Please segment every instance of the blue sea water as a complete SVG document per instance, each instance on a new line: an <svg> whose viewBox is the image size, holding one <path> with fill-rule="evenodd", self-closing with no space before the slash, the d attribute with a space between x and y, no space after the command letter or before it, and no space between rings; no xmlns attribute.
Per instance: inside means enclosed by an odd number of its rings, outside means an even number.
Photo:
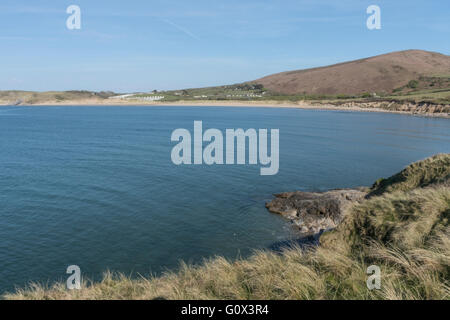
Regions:
<svg viewBox="0 0 450 320"><path fill-rule="evenodd" d="M265 108L177 107L0 107L0 292L9 291L33 281L48 283L66 279L66 268L70 265L79 265L84 276L98 279L105 270L118 271L133 275L159 273L169 268L176 268L180 260L197 263L204 258L220 255L230 258L245 257L255 249L266 248L297 235L281 217L266 212L264 205L273 193L296 190L321 190L369 185L379 178L389 176L410 163L438 153L450 153L450 120L381 113ZM172 131L178 128L193 130L194 120L202 120L204 129L251 128L280 128L280 170L277 176L260 176L260 166L175 166L171 160L171 151L174 144L170 139Z"/></svg>

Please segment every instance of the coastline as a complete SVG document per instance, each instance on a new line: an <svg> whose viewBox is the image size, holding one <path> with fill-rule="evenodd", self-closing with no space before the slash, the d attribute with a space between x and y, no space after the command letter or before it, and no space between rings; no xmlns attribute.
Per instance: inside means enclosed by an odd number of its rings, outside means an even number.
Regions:
<svg viewBox="0 0 450 320"><path fill-rule="evenodd" d="M329 103L310 103L302 101L296 102L284 102L268 100L266 101L235 101L231 100L227 101L208 100L190 101L185 100L174 102L155 102L135 100L129 100L107 99L103 100L95 99L87 99L85 100L74 100L58 102L52 101L29 105L25 104L17 105L30 107L39 106L57 106L61 107L80 106L89 106L93 107L100 106L131 106L154 107L184 107L188 106L199 107L217 107L252 108L284 108L291 109L345 111L356 112L365 112L392 113L417 116L428 117L450 118L450 113L440 112L418 112L398 110L391 110L377 107L359 106L363 103L354 103L350 106L341 105L337 105ZM15 106L7 104L0 102L0 106Z"/></svg>
<svg viewBox="0 0 450 320"><path fill-rule="evenodd" d="M229 259L218 256L206 259L201 264L181 263L179 268L158 276L135 276L107 271L99 282L83 278L79 290L67 290L66 282L44 283L33 283L11 292L0 293L0 299L11 300L327 300L441 300L448 299L447 272L450 253L449 246L448 221L443 214L449 210L450 190L450 154L439 154L414 163L389 178L377 180L374 185L352 199L347 199L347 194L341 194L345 200L338 212L332 212L336 207L327 201L342 201L342 197L328 200L326 194L298 193L283 194L278 197L284 201L296 196L292 204L300 215L316 215L318 206L328 208L328 213L342 216L333 228L320 234L315 246L302 247L299 243L276 250L261 250L246 258ZM377 266L383 275L383 285L377 290L367 290L369 266ZM320 196L311 207L311 196ZM332 191L335 197L336 192L350 192L342 189ZM298 202L300 198L307 201L302 204Z"/></svg>

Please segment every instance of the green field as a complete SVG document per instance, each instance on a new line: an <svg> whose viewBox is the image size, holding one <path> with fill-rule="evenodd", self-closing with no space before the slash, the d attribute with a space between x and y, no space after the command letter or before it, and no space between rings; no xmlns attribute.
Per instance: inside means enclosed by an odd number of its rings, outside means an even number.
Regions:
<svg viewBox="0 0 450 320"><path fill-rule="evenodd" d="M394 89L391 93L381 92L366 92L356 95L321 95L309 94L287 95L281 94L268 90L261 85L250 83L239 84L224 86L168 91L164 91L135 95L136 99L155 96L164 96L163 101L169 102L178 101L214 100L219 101L223 100L244 101L284 101L288 102L309 101L359 101L363 100L372 101L394 100L403 101L426 102L442 104L450 104L450 76L446 75L438 75L431 77L420 77L416 80L413 80L404 86Z"/></svg>

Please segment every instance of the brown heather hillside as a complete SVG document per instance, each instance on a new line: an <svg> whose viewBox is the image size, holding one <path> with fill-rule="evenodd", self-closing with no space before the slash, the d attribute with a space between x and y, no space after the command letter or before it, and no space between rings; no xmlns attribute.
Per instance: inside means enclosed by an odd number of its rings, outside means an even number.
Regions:
<svg viewBox="0 0 450 320"><path fill-rule="evenodd" d="M405 86L412 80L416 80L420 77L450 75L450 56L438 53L416 50L409 50L385 54L377 56L324 67L279 73L262 78L252 82L264 85L264 87L274 92L293 95L298 94L335 95L341 94L355 95L367 92L384 93L391 93L395 89Z"/></svg>

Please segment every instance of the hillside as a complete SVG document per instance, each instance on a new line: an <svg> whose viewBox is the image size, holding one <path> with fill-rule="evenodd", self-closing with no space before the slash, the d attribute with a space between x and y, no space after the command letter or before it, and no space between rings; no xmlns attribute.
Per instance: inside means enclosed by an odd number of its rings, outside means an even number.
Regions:
<svg viewBox="0 0 450 320"><path fill-rule="evenodd" d="M71 101L82 100L87 100L99 103L110 97L116 94L112 92L73 91L58 91L40 92L24 91L13 90L9 91L0 91L0 105L4 104L7 105L30 105L50 103L70 103Z"/></svg>
<svg viewBox="0 0 450 320"><path fill-rule="evenodd" d="M5 91L0 91L0 105L121 105L192 104L210 105L217 102L226 105L246 104L278 106L282 104L289 104L293 107L320 107L348 110L356 109L360 110L397 112L446 117L450 117L450 56L431 52L416 50L407 50L318 68L280 73L249 82L221 86L178 90L153 91L127 94L117 94L110 92L73 91L55 92Z"/></svg>
<svg viewBox="0 0 450 320"><path fill-rule="evenodd" d="M106 273L103 281L94 284L85 281L81 290L67 291L63 282L50 287L37 284L2 297L8 299L249 299L445 299L450 299L450 228L449 224L450 204L449 172L450 154L442 154L411 165L393 177L377 181L369 191L371 196L356 202L348 208L343 221L334 231L324 233L320 239L320 247L306 248L290 247L281 252L267 251L258 252L249 258L232 261L219 257L207 260L200 266L181 265L178 271L167 273L160 277L130 279L126 276ZM373 265L379 266L382 276L380 289L371 291L366 287L367 268Z"/></svg>
<svg viewBox="0 0 450 320"><path fill-rule="evenodd" d="M253 83L261 84L267 89L274 92L291 95L307 94L312 95L358 95L366 92L373 93L391 93L397 89L408 85L410 81L418 81L427 77L437 78L450 75L450 56L437 53L418 50L408 50L385 54L373 57L338 64L329 66L303 70L284 72L272 75L253 81ZM411 86L418 86L414 82Z"/></svg>

